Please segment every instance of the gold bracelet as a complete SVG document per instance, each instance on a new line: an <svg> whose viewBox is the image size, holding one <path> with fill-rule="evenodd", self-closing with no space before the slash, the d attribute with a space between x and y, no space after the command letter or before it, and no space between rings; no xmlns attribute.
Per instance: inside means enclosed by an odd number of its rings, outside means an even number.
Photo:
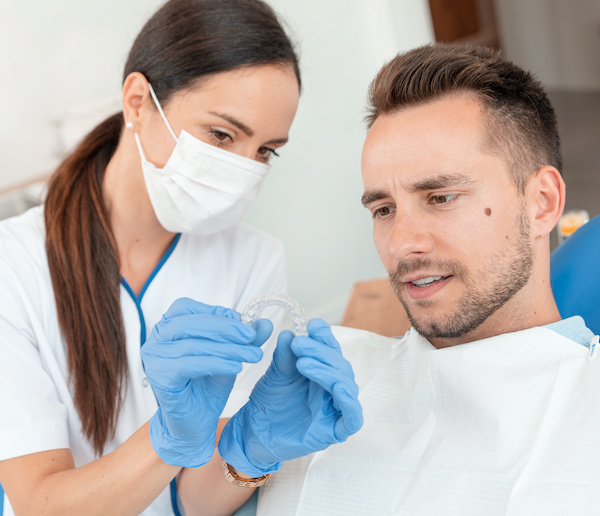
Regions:
<svg viewBox="0 0 600 516"><path fill-rule="evenodd" d="M254 488L262 486L266 484L271 476L271 474L266 474L262 476L257 478L253 478L245 479L238 476L235 471L233 467L227 463L223 458L222 460L222 465L223 471L227 480L232 484L237 486L250 488Z"/></svg>

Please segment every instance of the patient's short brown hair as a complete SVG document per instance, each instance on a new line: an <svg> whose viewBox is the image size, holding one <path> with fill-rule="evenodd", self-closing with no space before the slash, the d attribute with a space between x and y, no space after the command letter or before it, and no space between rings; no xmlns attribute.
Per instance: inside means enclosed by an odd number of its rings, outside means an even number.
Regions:
<svg viewBox="0 0 600 516"><path fill-rule="evenodd" d="M482 104L487 132L485 144L490 152L501 155L507 162L512 171L514 180L518 188L523 191L528 178L543 166L550 165L562 170L560 143L555 112L540 82L531 74L505 59L500 52L489 48L458 44L439 43L420 47L398 55L383 67L372 82L369 91L369 113L366 119L369 129L379 116L396 112L409 107L433 101L447 95L472 93Z"/></svg>

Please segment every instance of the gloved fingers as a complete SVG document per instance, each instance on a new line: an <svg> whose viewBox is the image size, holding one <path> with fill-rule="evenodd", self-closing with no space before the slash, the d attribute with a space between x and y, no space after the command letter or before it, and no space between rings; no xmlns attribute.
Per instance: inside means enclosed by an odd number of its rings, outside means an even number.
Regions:
<svg viewBox="0 0 600 516"><path fill-rule="evenodd" d="M278 376L291 377L297 375L296 364L297 358L291 350L291 344L294 338L294 334L288 330L284 330L279 334L276 348L274 352L271 370Z"/></svg>
<svg viewBox="0 0 600 516"><path fill-rule="evenodd" d="M210 340L216 342L231 342L241 344L249 344L257 338L256 332L253 328L241 322L228 317L206 314L183 314L169 318L164 317L161 321L154 326L151 336L160 341L173 341L193 337Z"/></svg>
<svg viewBox="0 0 600 516"><path fill-rule="evenodd" d="M318 361L313 358L303 357L297 360L297 368L301 374L318 385L331 395L331 400L333 407L339 414L334 427L334 434L336 439L341 442L360 429L363 423L362 408L358 399L358 387L354 380L332 366Z"/></svg>
<svg viewBox="0 0 600 516"><path fill-rule="evenodd" d="M299 372L309 380L314 382L320 386L326 391L333 395L334 386L337 384L350 394L356 397L358 394L358 387L353 378L348 376L334 365L323 363L311 357L302 357L297 360L296 367Z"/></svg>
<svg viewBox="0 0 600 516"><path fill-rule="evenodd" d="M252 343L251 341L251 345L260 347L266 342L271 335L273 330L273 325L271 321L267 319L259 319L252 324L252 328L256 331L256 337Z"/></svg>
<svg viewBox="0 0 600 516"><path fill-rule="evenodd" d="M347 391L345 385L339 384L334 385L332 394L333 398L333 405L341 414L335 423L334 428L334 435L339 442L343 442L351 435L357 432L363 426L363 418L362 407L355 393Z"/></svg>
<svg viewBox="0 0 600 516"><path fill-rule="evenodd" d="M169 360L165 367L152 371L146 371L149 380L153 387L157 387L167 392L179 391L185 388L189 381L197 378L206 377L213 377L225 375L237 375L242 369L242 362L214 356L187 356Z"/></svg>
<svg viewBox="0 0 600 516"><path fill-rule="evenodd" d="M141 350L143 359L146 360L158 359L159 361L174 360L181 358L192 357L218 357L231 360L254 363L261 360L263 353L261 349L250 345L219 342L217 343L204 341L199 339L191 338L157 344L152 346L142 346Z"/></svg>
<svg viewBox="0 0 600 516"><path fill-rule="evenodd" d="M167 319L187 314L208 315L214 315L232 318L236 320L240 320L240 316L239 313L231 309L216 305L210 305L188 298L179 298L173 302L163 317Z"/></svg>
<svg viewBox="0 0 600 516"><path fill-rule="evenodd" d="M308 336L335 349L340 349L340 345L332 333L330 325L323 320L318 318L316 318L309 321L307 327Z"/></svg>
<svg viewBox="0 0 600 516"><path fill-rule="evenodd" d="M298 358L313 358L318 361L329 365L342 372L351 379L354 379L354 372L349 362L343 356L339 344L336 348L325 345L320 341L304 336L297 336L291 344L291 349Z"/></svg>

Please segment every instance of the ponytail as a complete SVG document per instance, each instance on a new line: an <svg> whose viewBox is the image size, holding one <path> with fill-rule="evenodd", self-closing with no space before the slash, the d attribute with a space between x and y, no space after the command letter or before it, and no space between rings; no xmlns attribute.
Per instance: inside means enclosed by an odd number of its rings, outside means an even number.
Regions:
<svg viewBox="0 0 600 516"><path fill-rule="evenodd" d="M102 181L106 167L117 146L123 124L123 114L119 113L106 120L90 133L77 148L59 167L50 180L45 206L46 252L57 306L58 321L67 346L69 375L74 394L74 404L82 422L83 432L100 456L106 442L114 434L126 379L127 364L124 326L120 303L120 276L117 250L102 195Z"/></svg>

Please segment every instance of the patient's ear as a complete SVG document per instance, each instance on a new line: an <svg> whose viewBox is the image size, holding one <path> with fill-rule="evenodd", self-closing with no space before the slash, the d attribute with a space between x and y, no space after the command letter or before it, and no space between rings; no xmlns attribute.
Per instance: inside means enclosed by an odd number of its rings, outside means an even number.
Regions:
<svg viewBox="0 0 600 516"><path fill-rule="evenodd" d="M127 76L123 84L122 93L123 116L126 123L131 123L134 131L140 131L137 127L143 115L144 110L150 99L148 83L145 77L140 72L133 72Z"/></svg>
<svg viewBox="0 0 600 516"><path fill-rule="evenodd" d="M545 166L541 168L527 185L525 194L529 197L534 215L532 228L534 237L544 237L548 235L556 225L562 214L564 209L565 199L565 184L559 171L555 167Z"/></svg>

